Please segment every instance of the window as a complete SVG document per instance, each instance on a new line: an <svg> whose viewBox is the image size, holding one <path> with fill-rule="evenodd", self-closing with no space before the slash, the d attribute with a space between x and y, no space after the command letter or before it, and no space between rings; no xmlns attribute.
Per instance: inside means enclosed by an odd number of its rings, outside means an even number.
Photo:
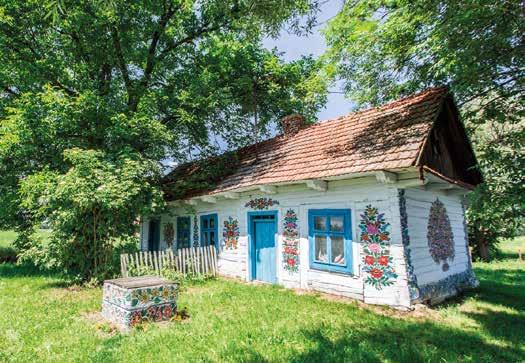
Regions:
<svg viewBox="0 0 525 363"><path fill-rule="evenodd" d="M218 224L217 214L210 214L208 215L204 215L200 217L201 224L200 228L201 232L200 242L201 246L214 245L218 247L218 228L217 224Z"/></svg>
<svg viewBox="0 0 525 363"><path fill-rule="evenodd" d="M309 211L308 217L309 221L310 263L310 267L315 269L340 272L347 273L351 273L351 264L352 260L351 245L351 227L350 210L342 209L314 209Z"/></svg>
<svg viewBox="0 0 525 363"><path fill-rule="evenodd" d="M190 217L177 217L177 248L186 248L190 247Z"/></svg>

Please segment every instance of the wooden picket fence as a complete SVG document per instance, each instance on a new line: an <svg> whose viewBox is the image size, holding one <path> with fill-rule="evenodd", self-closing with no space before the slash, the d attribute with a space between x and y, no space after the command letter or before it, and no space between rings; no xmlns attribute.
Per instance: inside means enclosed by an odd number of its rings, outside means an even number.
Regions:
<svg viewBox="0 0 525 363"><path fill-rule="evenodd" d="M179 249L174 253L172 250L160 251L145 251L129 254L121 254L120 258L121 268L121 273L123 277L129 277L130 270L136 270L147 267L153 270L158 274L165 268L170 268L180 272L185 275L191 274L198 275L216 275L217 271L217 255L215 246L204 246L202 247L185 248Z"/></svg>

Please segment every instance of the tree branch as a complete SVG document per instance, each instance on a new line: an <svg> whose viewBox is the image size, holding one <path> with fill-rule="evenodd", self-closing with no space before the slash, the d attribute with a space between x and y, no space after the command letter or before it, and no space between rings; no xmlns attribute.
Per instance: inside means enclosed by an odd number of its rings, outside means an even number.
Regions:
<svg viewBox="0 0 525 363"><path fill-rule="evenodd" d="M134 94L134 96L130 99L129 106L132 111L136 111L141 95L142 97L143 92L148 86L156 63L155 56L157 47L160 39L162 35L163 35L168 23L175 13L177 9L173 8L171 3L167 9L160 18L157 28L154 32L152 36L150 44L148 48L147 56L146 61L146 65L144 69L144 75L140 83L140 90Z"/></svg>
<svg viewBox="0 0 525 363"><path fill-rule="evenodd" d="M111 34L116 55L117 59L117 63L123 78L126 88L128 95L128 106L131 102L133 97L133 86L129 74L122 50L120 38L117 27L113 26L111 29Z"/></svg>

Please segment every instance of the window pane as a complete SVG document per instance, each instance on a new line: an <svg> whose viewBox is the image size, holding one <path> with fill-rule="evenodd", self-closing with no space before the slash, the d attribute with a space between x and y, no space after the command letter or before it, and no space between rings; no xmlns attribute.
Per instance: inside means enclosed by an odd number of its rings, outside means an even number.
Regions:
<svg viewBox="0 0 525 363"><path fill-rule="evenodd" d="M336 232L343 232L344 228L343 219L344 221L343 216L331 216L330 219L330 230Z"/></svg>
<svg viewBox="0 0 525 363"><path fill-rule="evenodd" d="M202 227L204 229L208 228L208 220L205 218L203 218Z"/></svg>
<svg viewBox="0 0 525 363"><path fill-rule="evenodd" d="M323 262L328 262L327 249L327 240L326 236L322 236L316 235L315 238L315 260Z"/></svg>
<svg viewBox="0 0 525 363"><path fill-rule="evenodd" d="M209 232L210 234L210 239L209 237L210 244L214 245L215 243L215 235L214 231Z"/></svg>
<svg viewBox="0 0 525 363"><path fill-rule="evenodd" d="M209 226L210 228L214 228L214 218L211 218L209 221Z"/></svg>
<svg viewBox="0 0 525 363"><path fill-rule="evenodd" d="M326 224L327 220L326 216L315 216L314 219L314 229L319 230L326 230Z"/></svg>
<svg viewBox="0 0 525 363"><path fill-rule="evenodd" d="M331 236L331 249L332 261L330 262L337 264L345 264L344 247L344 240L342 236Z"/></svg>

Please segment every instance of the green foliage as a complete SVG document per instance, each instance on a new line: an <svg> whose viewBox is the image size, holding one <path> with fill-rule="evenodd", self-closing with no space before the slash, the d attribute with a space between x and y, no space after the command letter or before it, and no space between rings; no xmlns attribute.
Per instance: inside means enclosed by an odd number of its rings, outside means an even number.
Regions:
<svg viewBox="0 0 525 363"><path fill-rule="evenodd" d="M469 207L467 211L467 217L469 224L469 237L474 249L474 255L486 261L496 255L497 245L496 241L506 238L512 238L517 234L525 219L525 154L523 148L525 144L525 122L513 125L506 125L492 122L488 123L477 128L473 133L473 140L477 146L480 166L484 173L484 183L469 195Z"/></svg>
<svg viewBox="0 0 525 363"><path fill-rule="evenodd" d="M32 174L22 181L20 190L21 206L32 213L31 217L37 220L48 219L53 232L45 251L49 267L56 267L80 278L84 277L107 278L116 270L112 260L116 247L122 244L138 245L138 238L132 237L137 231L137 216L147 212L143 206L162 205L162 197L159 191L144 178L152 169L151 162L137 154L122 155L116 160L102 151L75 149L64 151L64 159L69 165L68 171L63 174L56 172L44 171Z"/></svg>
<svg viewBox="0 0 525 363"><path fill-rule="evenodd" d="M359 105L376 105L436 85L447 84L453 93L472 138L486 182L474 194L468 215L472 236L478 245L495 245L497 238L515 235L517 223L525 216L524 181L523 121L525 117L525 48L524 44L525 24L522 5L519 1L455 0L427 0L405 1L362 0L346 2L343 9L330 23L325 33L329 49L324 59L326 72L332 79L343 78L348 95ZM489 258L484 252L482 258Z"/></svg>
<svg viewBox="0 0 525 363"><path fill-rule="evenodd" d="M295 31L309 29L318 8L316 0L242 1L202 1L182 0L135 2L123 0L99 1L54 0L36 1L0 0L0 190L0 227L16 228L20 233L17 244L24 259L32 259L42 266L55 267L86 281L111 276L114 270L110 262L118 245L134 237L138 216L157 212L163 205L159 182L163 171L161 161L171 158L182 161L197 153L217 152L216 147L209 141L211 136L219 136L230 141L230 147L252 140L253 129L245 127L257 111L261 134L286 111L295 110L313 114L324 101L320 94L322 88L306 81L319 66L309 58L286 65L276 53L262 50L261 37L278 32L284 25ZM258 99L256 109L248 107L243 96L254 90L247 77L257 81ZM34 232L45 221L52 226L52 234L48 242L39 241Z"/></svg>
<svg viewBox="0 0 525 363"><path fill-rule="evenodd" d="M150 362L166 359L177 361L237 362L241 361L298 362L328 362L332 361L375 362L520 362L525 354L525 275L524 262L517 262L517 248L525 249L525 239L504 244L506 258L501 261L474 264L475 273L480 280L480 288L461 298L432 309L420 308L415 312L401 313L392 309L357 304L339 298L335 299L273 286L247 284L225 279L210 280L187 289L178 296L178 307L187 307L190 318L181 323L148 324L145 331L135 329L130 335L113 332L111 337L100 332L100 321L94 322L90 319L100 312L102 293L100 288L65 288L63 280L54 275L39 273L25 266L0 265L0 305L5 318L0 320L0 361L105 361Z"/></svg>
<svg viewBox="0 0 525 363"><path fill-rule="evenodd" d="M182 273L168 266L164 266L160 271L160 276L165 278L178 284L181 291L187 286L195 285L204 283L206 281L214 278L214 276L205 274L195 273L195 271L191 271L191 263L187 265L188 269L189 269L186 274L182 274ZM150 267L146 266L140 266L136 267L132 264L129 268L128 272L130 276L146 276L157 275L156 271Z"/></svg>

